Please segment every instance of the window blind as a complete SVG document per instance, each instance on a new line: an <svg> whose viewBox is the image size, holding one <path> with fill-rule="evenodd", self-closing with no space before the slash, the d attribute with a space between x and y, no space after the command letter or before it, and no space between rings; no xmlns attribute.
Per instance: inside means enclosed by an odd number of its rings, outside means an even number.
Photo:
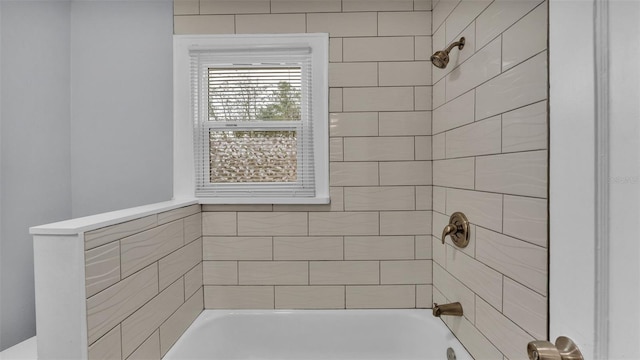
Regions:
<svg viewBox="0 0 640 360"><path fill-rule="evenodd" d="M196 197L315 197L315 181L311 81L311 61L310 48L255 49L242 49L220 50L194 50L190 52L191 62L192 95L194 118L194 148L196 156Z"/></svg>

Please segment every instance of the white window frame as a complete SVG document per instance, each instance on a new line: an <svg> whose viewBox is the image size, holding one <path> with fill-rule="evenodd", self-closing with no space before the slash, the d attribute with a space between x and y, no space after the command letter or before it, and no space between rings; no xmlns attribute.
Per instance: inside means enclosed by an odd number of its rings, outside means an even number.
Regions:
<svg viewBox="0 0 640 360"><path fill-rule="evenodd" d="M329 204L329 158L328 109L328 34L270 34L248 35L174 35L174 154L174 199L192 198L197 198L203 204ZM312 107L315 180L315 197L291 197L287 196L271 197L197 197L195 193L196 181L194 141L194 119L192 102L190 50L226 50L233 49L298 48L303 46L311 49L312 75Z"/></svg>

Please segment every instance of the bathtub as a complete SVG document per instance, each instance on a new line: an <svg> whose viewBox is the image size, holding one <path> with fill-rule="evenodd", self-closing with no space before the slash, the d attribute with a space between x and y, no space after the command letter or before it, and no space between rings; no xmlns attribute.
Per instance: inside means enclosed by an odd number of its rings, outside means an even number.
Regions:
<svg viewBox="0 0 640 360"><path fill-rule="evenodd" d="M203 359L216 360L242 359L247 360L325 360L329 359L360 360L386 359L391 360L408 360L447 359L447 349L452 348L458 360L473 360L441 320L432 316L430 310L244 310L204 310L165 356L165 360Z"/></svg>

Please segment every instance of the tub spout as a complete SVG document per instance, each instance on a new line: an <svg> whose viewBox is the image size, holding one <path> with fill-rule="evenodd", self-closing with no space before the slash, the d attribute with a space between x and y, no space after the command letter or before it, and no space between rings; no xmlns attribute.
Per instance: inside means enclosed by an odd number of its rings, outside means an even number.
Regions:
<svg viewBox="0 0 640 360"><path fill-rule="evenodd" d="M459 302L452 303L439 305L436 303L434 303L433 308L433 316L438 317L442 315L461 316L463 315L463 310L462 306Z"/></svg>

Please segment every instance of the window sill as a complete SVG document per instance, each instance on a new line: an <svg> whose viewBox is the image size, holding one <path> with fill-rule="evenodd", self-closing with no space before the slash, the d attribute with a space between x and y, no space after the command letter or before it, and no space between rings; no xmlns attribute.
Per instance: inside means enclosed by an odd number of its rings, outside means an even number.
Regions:
<svg viewBox="0 0 640 360"><path fill-rule="evenodd" d="M276 204L298 204L302 205L323 204L330 204L330 197L316 197L314 198L197 198L200 204Z"/></svg>

